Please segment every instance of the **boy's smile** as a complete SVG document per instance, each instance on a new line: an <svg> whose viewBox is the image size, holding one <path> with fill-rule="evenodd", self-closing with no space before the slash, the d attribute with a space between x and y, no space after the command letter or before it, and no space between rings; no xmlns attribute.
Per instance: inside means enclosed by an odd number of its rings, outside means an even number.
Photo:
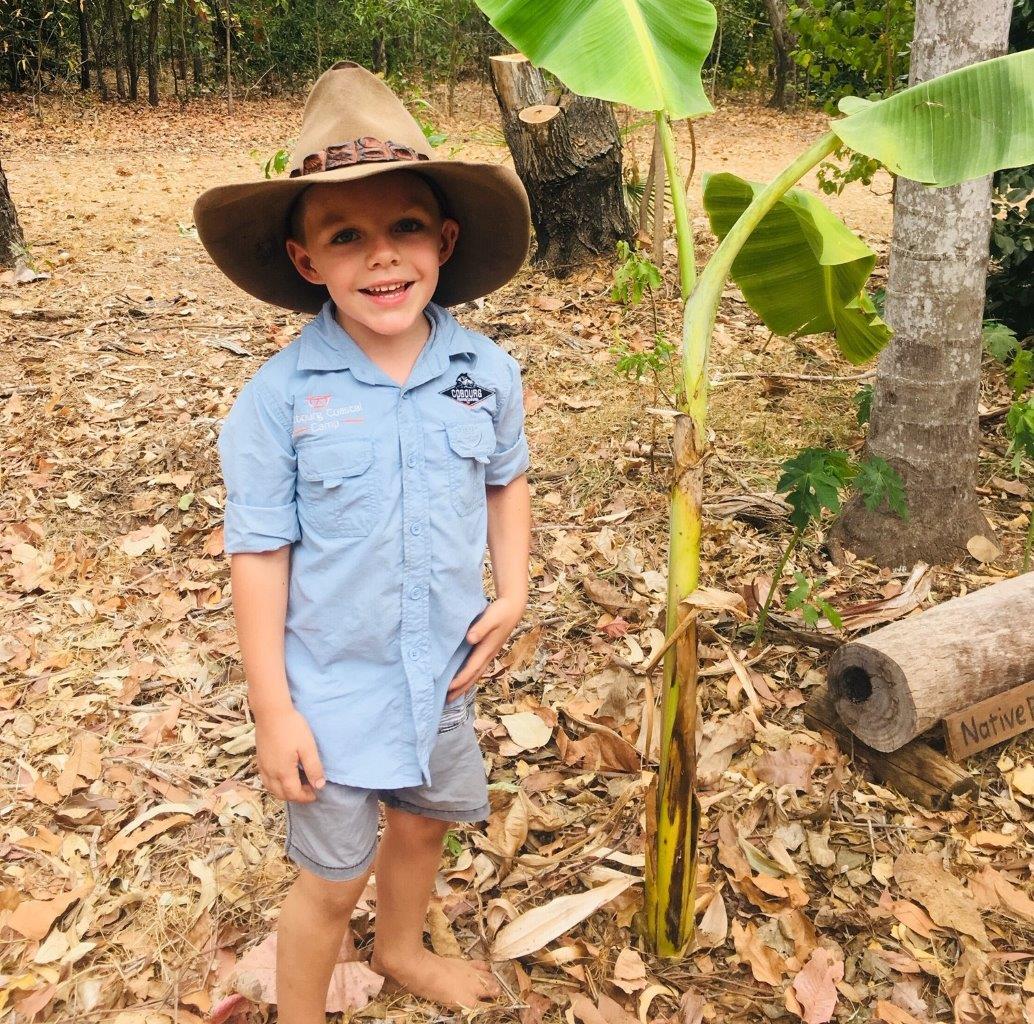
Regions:
<svg viewBox="0 0 1034 1024"><path fill-rule="evenodd" d="M428 323L421 313L438 287L439 267L451 257L460 227L454 219L442 218L434 194L427 183L411 172L399 172L346 182L316 184L304 192L292 221L292 237L287 240L288 252L299 273L312 283L326 285L334 304L338 321L358 344L379 347L390 340L395 347L423 343L429 333Z"/></svg>

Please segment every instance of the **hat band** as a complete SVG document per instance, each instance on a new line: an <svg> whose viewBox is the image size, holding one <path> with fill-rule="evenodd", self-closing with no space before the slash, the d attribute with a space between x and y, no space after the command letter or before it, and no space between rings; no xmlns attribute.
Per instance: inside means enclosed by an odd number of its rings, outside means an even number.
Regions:
<svg viewBox="0 0 1034 1024"><path fill-rule="evenodd" d="M301 167L291 170L289 177L294 178L300 176L362 163L430 160L429 156L418 152L411 147L388 140L383 141L371 136L365 136L351 141L335 144L305 157Z"/></svg>

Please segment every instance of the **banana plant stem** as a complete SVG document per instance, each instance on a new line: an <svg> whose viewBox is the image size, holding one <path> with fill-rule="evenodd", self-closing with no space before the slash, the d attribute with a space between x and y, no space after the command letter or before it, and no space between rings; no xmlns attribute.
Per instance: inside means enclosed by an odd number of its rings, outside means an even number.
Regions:
<svg viewBox="0 0 1034 1024"><path fill-rule="evenodd" d="M656 111L655 115L658 133L661 140L667 177L670 183L675 221L681 295L683 302L687 301L694 287L696 279L694 241L687 207L685 187L678 167L673 134L664 111ZM663 195L659 195L657 201L663 205Z"/></svg>

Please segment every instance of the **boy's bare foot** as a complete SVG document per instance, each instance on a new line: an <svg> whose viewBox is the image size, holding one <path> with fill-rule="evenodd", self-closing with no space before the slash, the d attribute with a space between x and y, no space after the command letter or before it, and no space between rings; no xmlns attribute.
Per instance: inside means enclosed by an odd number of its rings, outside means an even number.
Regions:
<svg viewBox="0 0 1034 1024"><path fill-rule="evenodd" d="M393 958L389 961L381 959L375 951L371 963L371 969L414 995L450 1007L474 1008L482 1007L501 994L501 988L491 972L490 965L483 961L439 956L423 948L419 953L402 958Z"/></svg>

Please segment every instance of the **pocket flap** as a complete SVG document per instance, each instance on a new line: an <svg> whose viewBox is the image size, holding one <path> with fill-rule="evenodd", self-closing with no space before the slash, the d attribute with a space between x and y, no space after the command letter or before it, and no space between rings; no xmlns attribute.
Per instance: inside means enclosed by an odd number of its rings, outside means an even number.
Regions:
<svg viewBox="0 0 1034 1024"><path fill-rule="evenodd" d="M368 470L373 460L373 444L370 440L356 439L329 445L308 446L298 451L298 472L303 479L314 482L322 482L326 489L341 485L343 479L360 475Z"/></svg>
<svg viewBox="0 0 1034 1024"><path fill-rule="evenodd" d="M460 457L473 458L479 462L487 464L496 447L496 439L493 426L489 420L485 422L462 422L446 423L445 427L451 449Z"/></svg>

